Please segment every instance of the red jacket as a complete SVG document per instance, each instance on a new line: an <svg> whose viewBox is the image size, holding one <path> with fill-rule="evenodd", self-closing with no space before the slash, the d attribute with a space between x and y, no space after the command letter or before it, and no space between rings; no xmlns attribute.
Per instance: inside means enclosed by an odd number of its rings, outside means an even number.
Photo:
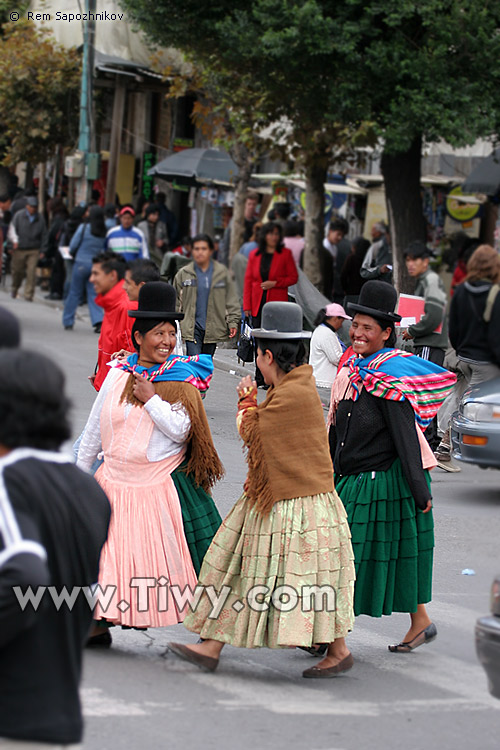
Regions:
<svg viewBox="0 0 500 750"><path fill-rule="evenodd" d="M274 252L269 274L269 280L277 281L277 285L267 291L267 301L288 301L288 287L294 285L298 279L298 272L291 251L287 248L283 248L281 252ZM264 291L261 287L262 279L260 273L261 256L256 249L250 253L244 279L243 307L244 311L250 310L253 317L258 315L261 300Z"/></svg>
<svg viewBox="0 0 500 750"><path fill-rule="evenodd" d="M106 294L96 296L95 302L105 310L98 345L98 368L94 383L95 388L98 392L109 370L107 363L114 352L124 349L131 351L135 351L132 341L131 330L135 319L128 316L128 310L136 310L139 303L130 301L124 289L123 279Z"/></svg>

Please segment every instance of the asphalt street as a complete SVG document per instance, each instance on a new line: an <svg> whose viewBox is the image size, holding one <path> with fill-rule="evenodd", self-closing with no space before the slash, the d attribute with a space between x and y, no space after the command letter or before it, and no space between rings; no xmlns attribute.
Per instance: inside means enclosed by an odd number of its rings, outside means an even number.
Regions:
<svg viewBox="0 0 500 750"><path fill-rule="evenodd" d="M484 673L476 659L473 634L476 617L487 613L492 576L500 571L500 473L464 466L459 474L433 471L436 534L434 598L428 609L439 631L437 641L410 654L390 654L386 644L398 642L407 631L408 616L399 614L379 619L359 617L348 641L356 662L352 671L334 680L304 681L300 672L314 663L312 657L296 650L242 650L225 647L217 673L205 674L165 652L169 641L193 642L194 636L181 626L142 633L115 629L112 649L86 652L82 692L86 721L84 749L117 750L128 748L255 748L326 750L357 750L387 748L460 750L472 747L498 750L500 702L489 696ZM67 374L67 389L73 405L73 434L77 438L83 427L95 394L85 378L92 373L96 357L97 339L84 315L71 332L62 330L60 306L14 300L0 290L0 303L19 315L23 326L23 347L52 356ZM244 454L235 427L237 375L217 369L205 404L215 441L226 469L226 477L216 488L213 495L223 516L238 498L245 476ZM473 569L476 575L462 575L462 569Z"/></svg>

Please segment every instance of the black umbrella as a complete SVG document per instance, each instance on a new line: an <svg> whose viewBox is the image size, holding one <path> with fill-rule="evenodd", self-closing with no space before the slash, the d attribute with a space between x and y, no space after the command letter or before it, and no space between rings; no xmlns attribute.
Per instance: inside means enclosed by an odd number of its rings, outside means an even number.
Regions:
<svg viewBox="0 0 500 750"><path fill-rule="evenodd" d="M481 162L470 174L462 185L462 192L466 194L473 193L482 193L492 196L497 194L500 189L500 147Z"/></svg>
<svg viewBox="0 0 500 750"><path fill-rule="evenodd" d="M225 152L209 148L205 149L195 148L183 150L164 159L148 171L148 175L158 176L170 181L174 180L182 184L192 185L214 183L226 183L233 184L238 172L238 168L229 155Z"/></svg>

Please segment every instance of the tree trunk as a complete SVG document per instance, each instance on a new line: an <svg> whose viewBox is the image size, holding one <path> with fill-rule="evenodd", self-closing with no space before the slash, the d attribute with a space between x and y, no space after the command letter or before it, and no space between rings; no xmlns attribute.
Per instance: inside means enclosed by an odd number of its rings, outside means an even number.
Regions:
<svg viewBox="0 0 500 750"><path fill-rule="evenodd" d="M39 182L38 183L38 209L39 213L43 216L45 208L46 177L46 163L41 161L38 165Z"/></svg>
<svg viewBox="0 0 500 750"><path fill-rule="evenodd" d="M306 208L305 231L305 245L303 253L303 270L309 279L318 289L324 293L320 259L320 252L324 237L324 207L325 203L324 186L327 174L327 168L323 166L311 165L306 167Z"/></svg>
<svg viewBox="0 0 500 750"><path fill-rule="evenodd" d="M7 194L10 186L10 173L7 167L0 166L0 194Z"/></svg>
<svg viewBox="0 0 500 750"><path fill-rule="evenodd" d="M414 240L426 241L426 229L422 206L420 178L421 153L422 137L418 137L413 142L411 146L406 152L388 153L384 151L381 162L381 168L384 179L394 268L393 272L396 289L400 292L411 293L414 287L412 280L407 273L403 255L405 248Z"/></svg>
<svg viewBox="0 0 500 750"><path fill-rule="evenodd" d="M231 155L239 170L236 178L235 187L235 197L232 220L228 261L228 265L239 250L244 240L244 233L245 229L244 216L245 204L251 177L254 167L254 159L251 153L243 143L236 142L231 149Z"/></svg>

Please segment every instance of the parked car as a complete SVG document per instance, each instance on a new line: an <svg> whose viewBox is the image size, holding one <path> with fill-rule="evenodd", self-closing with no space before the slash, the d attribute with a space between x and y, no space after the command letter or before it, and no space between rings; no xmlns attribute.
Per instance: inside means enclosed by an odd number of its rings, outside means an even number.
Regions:
<svg viewBox="0 0 500 750"><path fill-rule="evenodd" d="M467 389L460 402L458 411L453 414L451 421L451 431L452 453L453 457L461 461L478 465L482 468L500 468L500 378L495 378Z"/></svg>
<svg viewBox="0 0 500 750"><path fill-rule="evenodd" d="M489 690L494 697L500 698L500 575L497 575L493 583L491 593L491 615L479 618L476 623L475 634L477 655L487 674Z"/></svg>

